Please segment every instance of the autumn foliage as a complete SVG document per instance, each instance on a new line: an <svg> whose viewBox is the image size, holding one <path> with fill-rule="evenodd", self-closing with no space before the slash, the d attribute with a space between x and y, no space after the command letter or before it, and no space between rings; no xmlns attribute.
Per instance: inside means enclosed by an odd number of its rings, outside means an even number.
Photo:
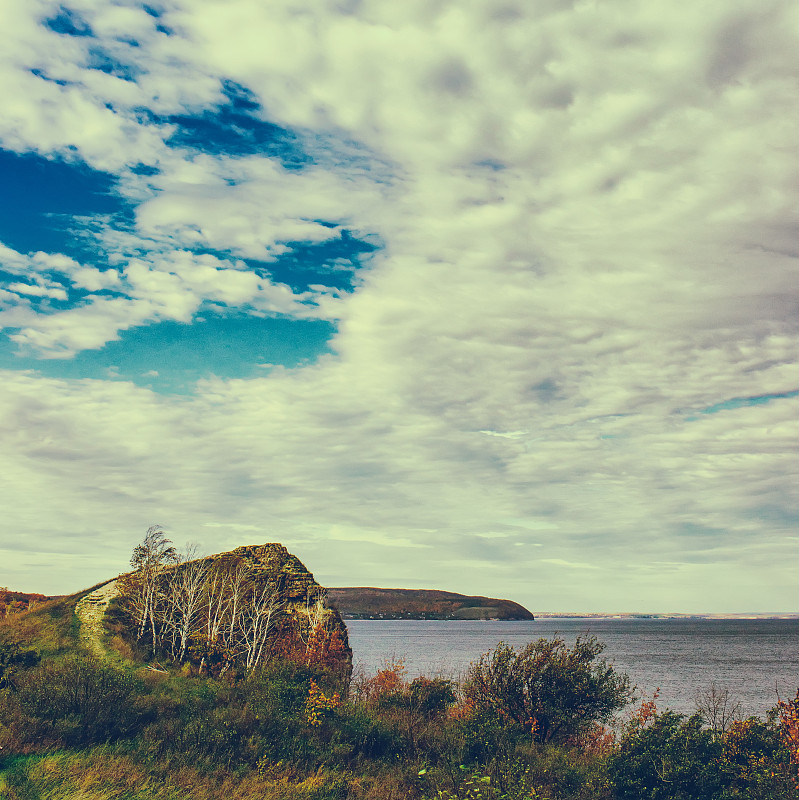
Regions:
<svg viewBox="0 0 799 800"><path fill-rule="evenodd" d="M782 740L790 755L790 760L799 786L799 688L797 694L792 700L787 701L779 700L776 708L778 715Z"/></svg>
<svg viewBox="0 0 799 800"><path fill-rule="evenodd" d="M325 719L329 717L341 704L340 696L337 691L328 697L321 689L313 678L311 681L305 706L305 717L308 723L313 727L320 727Z"/></svg>
<svg viewBox="0 0 799 800"><path fill-rule="evenodd" d="M0 617L4 617L33 608L39 603L47 599L45 595L33 593L14 592L5 587L0 587Z"/></svg>

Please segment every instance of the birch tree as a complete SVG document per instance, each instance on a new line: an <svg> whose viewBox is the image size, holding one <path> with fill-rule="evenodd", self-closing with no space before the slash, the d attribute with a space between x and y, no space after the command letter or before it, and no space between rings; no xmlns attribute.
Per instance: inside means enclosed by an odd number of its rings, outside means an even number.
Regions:
<svg viewBox="0 0 799 800"><path fill-rule="evenodd" d="M161 591L162 576L166 568L174 565L178 560L176 551L161 525L153 525L148 529L143 542L135 547L130 562L135 571L123 581L123 588L128 609L136 622L137 632L137 639L141 640L148 626L151 632L153 653L157 649L159 641L157 619L160 605L163 599Z"/></svg>
<svg viewBox="0 0 799 800"><path fill-rule="evenodd" d="M205 622L204 635L210 646L220 641L230 613L232 604L231 587L232 578L229 566L225 565L213 565L208 572L205 587L204 603L205 613Z"/></svg>
<svg viewBox="0 0 799 800"><path fill-rule="evenodd" d="M325 591L320 587L311 587L306 596L304 615L307 619L307 627L298 621L297 633L305 646L305 662L309 664L316 650L324 646L324 642L327 637L327 624L329 617L329 611L326 604Z"/></svg>
<svg viewBox="0 0 799 800"><path fill-rule="evenodd" d="M170 637L172 658L180 661L184 660L191 636L202 631L202 614L208 578L209 566L207 561L196 558L196 548L189 546L179 564L172 569L166 579L164 627Z"/></svg>
<svg viewBox="0 0 799 800"><path fill-rule="evenodd" d="M261 586L253 583L249 600L244 608L240 619L241 643L245 658L245 669L249 672L255 669L262 660L264 656L277 613L281 610L284 604L282 594L277 586L269 580Z"/></svg>

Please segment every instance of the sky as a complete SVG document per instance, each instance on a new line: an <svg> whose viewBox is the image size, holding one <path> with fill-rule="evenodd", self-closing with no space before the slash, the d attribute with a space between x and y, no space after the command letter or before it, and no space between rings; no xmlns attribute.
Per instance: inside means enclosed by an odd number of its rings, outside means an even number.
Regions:
<svg viewBox="0 0 799 800"><path fill-rule="evenodd" d="M70 593L126 570L131 551L151 524L162 524L178 546L194 541L206 553L277 540L302 559L323 585L431 588L510 598L537 611L799 611L799 218L799 5L791 0L718 0L676 5L668 0L147 0L4 0L0 119L0 583L25 592Z"/></svg>

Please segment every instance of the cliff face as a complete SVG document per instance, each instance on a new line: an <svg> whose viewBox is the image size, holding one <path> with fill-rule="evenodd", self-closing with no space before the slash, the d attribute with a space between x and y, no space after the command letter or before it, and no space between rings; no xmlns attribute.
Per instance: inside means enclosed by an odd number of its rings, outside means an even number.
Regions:
<svg viewBox="0 0 799 800"><path fill-rule="evenodd" d="M259 545L248 545L204 559L218 566L244 564L256 580L268 581L278 588L284 602L277 626L276 651L297 657L296 648L302 649L302 643L296 639L298 631L302 641L310 634L313 621L320 622L329 635L334 635L343 646L341 655L345 663L340 665L340 669L347 674L351 671L352 653L348 640L347 629L337 609L327 604L327 590L316 581L311 573L300 560L279 543L267 543Z"/></svg>
<svg viewBox="0 0 799 800"><path fill-rule="evenodd" d="M242 563L251 569L253 573L279 584L288 603L293 605L300 604L304 606L309 594L314 598L325 595L326 590L317 583L313 576L297 557L291 554L284 546L278 543L265 543L267 544L242 546L231 551L211 556L203 559L217 564Z"/></svg>
<svg viewBox="0 0 799 800"><path fill-rule="evenodd" d="M353 619L470 619L533 620L535 615L514 601L480 596L466 596L461 594L436 590L388 589L372 587L329 588L328 595L330 603L335 606L343 617Z"/></svg>
<svg viewBox="0 0 799 800"><path fill-rule="evenodd" d="M276 657L307 666L323 668L347 680L353 664L346 628L337 610L326 605L326 592L301 561L279 543L242 546L234 550L176 564L164 563L153 569L141 569L120 577L115 583L117 598L115 613L119 632L145 657L158 657L173 663L190 663L216 677L229 672L247 673Z"/></svg>
<svg viewBox="0 0 799 800"><path fill-rule="evenodd" d="M209 557L211 561L222 564L228 561L232 563L244 563L254 573L278 586L285 601L284 611L284 629L307 630L310 622L309 609L320 600L325 601L320 620L329 633L336 633L343 644L351 667L352 652L348 642L347 629L337 609L326 605L328 590L318 584L311 573L300 560L279 543L267 543L260 545L247 545L225 553Z"/></svg>

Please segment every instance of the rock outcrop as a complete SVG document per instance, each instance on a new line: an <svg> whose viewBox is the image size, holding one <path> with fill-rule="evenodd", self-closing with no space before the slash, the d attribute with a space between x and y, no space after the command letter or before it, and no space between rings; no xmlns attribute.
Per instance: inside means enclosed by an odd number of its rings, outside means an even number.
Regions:
<svg viewBox="0 0 799 800"><path fill-rule="evenodd" d="M256 574L260 574L279 585L287 601L293 604L304 604L309 596L325 595L326 590L317 583L313 576L297 557L289 553L285 547L277 542L258 545L246 545L227 552L206 557L202 560L218 563L235 562L242 562Z"/></svg>
<svg viewBox="0 0 799 800"><path fill-rule="evenodd" d="M352 654L345 625L337 610L327 605L326 592L301 561L279 543L243 546L229 551L176 564L165 561L148 570L143 568L117 579L118 598L108 623L139 653L167 661L194 664L202 672L220 676L230 670L249 672L272 658L281 658L306 666L323 668L347 680L352 670Z"/></svg>
<svg viewBox="0 0 799 800"><path fill-rule="evenodd" d="M248 545L202 559L218 564L229 564L243 563L256 575L260 575L278 587L284 599L283 612L286 618L284 624L285 629L301 630L309 626L309 612L319 599L325 602L321 620L329 633L335 633L343 644L351 668L352 653L349 646L346 626L337 609L326 604L328 590L321 586L302 562L279 543L266 543L259 545Z"/></svg>

